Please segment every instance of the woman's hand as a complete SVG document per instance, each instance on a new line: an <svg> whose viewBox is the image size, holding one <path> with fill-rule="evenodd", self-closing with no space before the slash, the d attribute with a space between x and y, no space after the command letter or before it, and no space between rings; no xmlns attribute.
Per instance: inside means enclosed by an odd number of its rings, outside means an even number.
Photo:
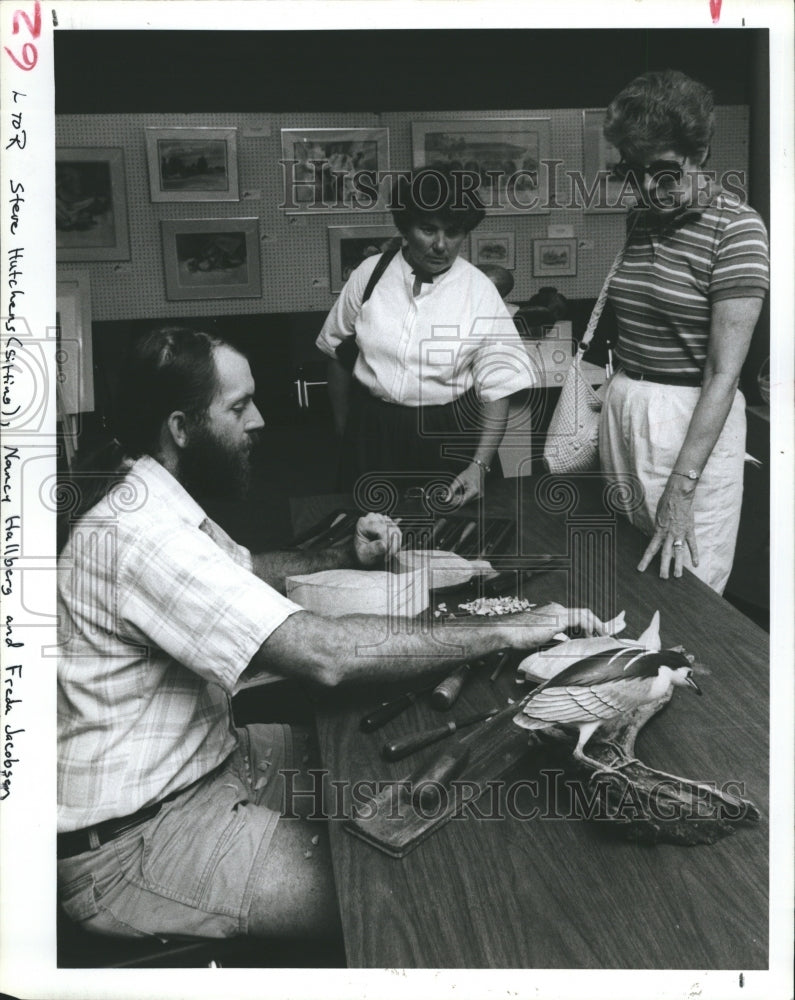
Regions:
<svg viewBox="0 0 795 1000"><path fill-rule="evenodd" d="M386 560L401 549L402 534L398 525L388 516L375 513L368 513L359 519L356 526L353 544L357 562L364 568L375 568L383 565Z"/></svg>
<svg viewBox="0 0 795 1000"><path fill-rule="evenodd" d="M462 505L480 495L483 490L484 469L479 464L472 462L454 479L449 488L448 495L450 499L459 501Z"/></svg>
<svg viewBox="0 0 795 1000"><path fill-rule="evenodd" d="M671 474L657 506L655 518L655 532L637 568L640 572L645 570L657 552L661 550L660 575L661 579L668 579L672 556L674 564L673 576L678 579L682 576L684 548L687 544L693 566L698 566L698 554L693 515L694 484L687 479Z"/></svg>

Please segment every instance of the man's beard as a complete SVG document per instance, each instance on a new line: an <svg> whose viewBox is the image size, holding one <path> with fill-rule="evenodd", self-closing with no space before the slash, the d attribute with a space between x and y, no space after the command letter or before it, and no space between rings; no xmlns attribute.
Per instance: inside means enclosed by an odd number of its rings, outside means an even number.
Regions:
<svg viewBox="0 0 795 1000"><path fill-rule="evenodd" d="M250 487L252 463L252 453L257 438L248 438L237 448L233 448L217 437L206 424L197 424L191 430L189 444L180 452L179 467L179 479L192 496L216 499L244 499Z"/></svg>

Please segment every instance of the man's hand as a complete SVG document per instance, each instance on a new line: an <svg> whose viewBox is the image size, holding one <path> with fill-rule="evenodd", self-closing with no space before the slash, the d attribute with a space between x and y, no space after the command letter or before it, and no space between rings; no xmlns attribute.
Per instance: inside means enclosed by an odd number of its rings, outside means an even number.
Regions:
<svg viewBox="0 0 795 1000"><path fill-rule="evenodd" d="M694 526L693 511L694 487L689 481L671 476L658 503L655 518L655 532L637 568L640 572L645 570L657 552L661 550L660 575L661 579L668 579L672 556L674 564L673 576L677 578L682 577L684 546L688 547L693 565L698 566L698 553Z"/></svg>
<svg viewBox="0 0 795 1000"><path fill-rule="evenodd" d="M566 630L578 630L583 637L601 636L607 634L603 623L590 609L568 608L554 602L507 617L504 624L512 631L510 645L516 649L530 649L551 642L555 635Z"/></svg>
<svg viewBox="0 0 795 1000"><path fill-rule="evenodd" d="M394 554L400 550L402 542L402 536L399 526L387 516L375 513L369 513L358 519L354 537L354 550L357 561L363 568L376 568L381 566Z"/></svg>

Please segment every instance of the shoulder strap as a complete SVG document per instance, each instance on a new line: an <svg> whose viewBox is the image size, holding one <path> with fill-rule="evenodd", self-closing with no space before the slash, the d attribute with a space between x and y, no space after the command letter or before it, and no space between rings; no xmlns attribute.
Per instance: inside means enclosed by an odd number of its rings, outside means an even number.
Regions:
<svg viewBox="0 0 795 1000"><path fill-rule="evenodd" d="M371 295L376 285L393 259L401 248L399 243L382 254L367 283L359 308L360 310ZM348 372L352 372L357 360L359 352L355 334L346 338L337 346L335 353L338 361Z"/></svg>
<svg viewBox="0 0 795 1000"><path fill-rule="evenodd" d="M609 286L622 261L629 242L630 237L637 221L637 217L631 220L625 242L615 259L608 272L594 307L579 347L580 354L584 353L594 335L608 296Z"/></svg>
<svg viewBox="0 0 795 1000"><path fill-rule="evenodd" d="M370 298L375 287L392 260L400 250L400 244L398 244L383 253L372 273L365 288L361 304L361 307Z"/></svg>

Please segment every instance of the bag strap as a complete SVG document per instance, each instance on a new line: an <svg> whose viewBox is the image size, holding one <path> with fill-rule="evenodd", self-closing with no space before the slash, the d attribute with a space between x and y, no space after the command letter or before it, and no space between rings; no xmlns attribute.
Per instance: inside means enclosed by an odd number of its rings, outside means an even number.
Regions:
<svg viewBox="0 0 795 1000"><path fill-rule="evenodd" d="M371 296L375 287L394 257L397 255L401 248L399 243L384 252L381 256L369 279L365 289L360 307L364 305Z"/></svg>
<svg viewBox="0 0 795 1000"><path fill-rule="evenodd" d="M374 289L389 265L401 248L399 243L382 254L369 278L359 307L359 311L371 296ZM335 349L337 361L351 374L357 360L359 352L356 335L345 338Z"/></svg>
<svg viewBox="0 0 795 1000"><path fill-rule="evenodd" d="M584 354L594 335L600 318L607 300L609 289L609 285L621 264L626 250L628 246L630 237L638 220L637 216L631 220L624 245L622 246L608 272L592 312L578 350L580 355Z"/></svg>

